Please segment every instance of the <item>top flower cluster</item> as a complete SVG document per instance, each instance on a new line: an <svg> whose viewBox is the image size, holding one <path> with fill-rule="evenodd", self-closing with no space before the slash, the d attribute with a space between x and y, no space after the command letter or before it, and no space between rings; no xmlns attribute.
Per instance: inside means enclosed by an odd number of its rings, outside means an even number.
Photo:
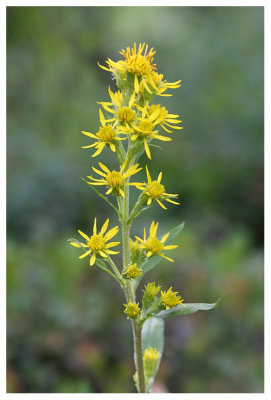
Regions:
<svg viewBox="0 0 271 400"><path fill-rule="evenodd" d="M180 81L170 83L164 79L163 74L159 74L153 60L155 52L152 48L148 51L148 45L143 44L139 44L138 50L135 43L133 48L128 47L119 53L125 58L116 62L110 59L106 61L107 66L98 65L103 69L112 73L119 90L114 93L109 86L108 90L111 101L105 102L99 102L103 109L99 109L100 122L101 126L96 134L89 132L83 131L81 132L96 141L82 148L95 148L92 158L99 155L106 146L113 152L122 153L123 157L121 161L125 162L122 142L128 140L130 144L130 157L137 154L141 155L144 149L149 159L151 159L150 145L153 140L170 141L172 137L166 136L176 130L181 130L179 116L175 114L170 114L167 109L159 104L149 104L155 96L172 96L165 92L169 89L174 89L180 87ZM159 134L159 128L163 128L163 134Z"/></svg>

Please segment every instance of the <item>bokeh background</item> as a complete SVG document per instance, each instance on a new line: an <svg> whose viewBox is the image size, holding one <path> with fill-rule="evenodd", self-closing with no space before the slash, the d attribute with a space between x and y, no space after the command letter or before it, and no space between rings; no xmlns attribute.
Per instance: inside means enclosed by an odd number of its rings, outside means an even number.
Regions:
<svg viewBox="0 0 271 400"><path fill-rule="evenodd" d="M153 159L149 166L152 176L164 171L164 183L169 193L180 193L181 206L171 206L166 212L157 206L136 220L132 234L141 234L144 226L159 218L161 234L185 220L186 225L176 242L180 247L173 251L174 264L163 262L146 278L180 291L186 302L212 302L222 297L221 305L215 310L166 320L166 347L154 390L158 392L263 392L263 90L263 7L7 7L7 102L8 106L7 145L7 262L7 391L15 392L135 392L131 377L133 372L132 340L129 322L122 313L124 299L116 282L96 267L90 270L87 260L78 260L78 251L67 244L67 238L76 237L76 229L89 230L95 215L101 223L108 215L117 224L116 216L79 177L87 175L96 159L90 158L92 153L79 147L89 143L80 130L98 131L98 101L107 100L107 87L116 88L108 73L97 66L97 60L103 63L107 57L119 60L118 50L135 42L147 42L157 50L156 61L159 70L170 83L182 78L182 88L173 91L174 97L158 99L173 113L182 115L184 130L174 135L174 142L163 144L163 150L153 149ZM107 148L99 159L115 167L117 162Z"/></svg>

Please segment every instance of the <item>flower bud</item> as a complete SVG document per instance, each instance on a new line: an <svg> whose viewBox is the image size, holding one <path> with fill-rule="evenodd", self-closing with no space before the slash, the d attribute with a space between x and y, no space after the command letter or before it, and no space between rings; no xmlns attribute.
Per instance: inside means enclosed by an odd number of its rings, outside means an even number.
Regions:
<svg viewBox="0 0 271 400"><path fill-rule="evenodd" d="M134 279L142 275L142 269L139 269L136 264L137 263L135 263L130 265L123 271L122 276L126 279Z"/></svg>
<svg viewBox="0 0 271 400"><path fill-rule="evenodd" d="M158 360L160 355L157 349L150 346L145 350L143 359L144 361L144 371L146 379L147 380L155 374L156 369Z"/></svg>
<svg viewBox="0 0 271 400"><path fill-rule="evenodd" d="M139 309L138 303L127 302L129 303L125 304L124 303L125 308L124 313L128 315L128 318L135 319L137 318L140 312L140 307Z"/></svg>
<svg viewBox="0 0 271 400"><path fill-rule="evenodd" d="M150 307L152 303L153 303L155 299L157 294L161 287L160 285L156 286L154 282L150 283L148 283L145 287L145 288L142 301L143 307L146 308Z"/></svg>

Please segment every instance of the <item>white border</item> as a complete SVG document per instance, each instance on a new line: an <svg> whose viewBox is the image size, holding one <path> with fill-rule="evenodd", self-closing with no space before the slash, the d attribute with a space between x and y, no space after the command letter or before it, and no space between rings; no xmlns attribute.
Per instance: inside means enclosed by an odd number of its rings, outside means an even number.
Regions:
<svg viewBox="0 0 271 400"><path fill-rule="evenodd" d="M268 290L268 284L271 280L270 261L270 249L267 225L270 226L271 218L270 206L271 196L270 162L268 159L271 149L270 113L271 109L270 94L270 85L271 81L270 74L271 69L270 56L270 43L271 1L236 1L232 0L222 1L181 1L141 0L125 2L121 1L92 1L86 0L82 1L51 1L4 1L0 6L0 34L1 68L0 72L1 86L1 116L0 121L2 126L1 149L4 153L0 160L0 168L3 180L1 189L5 188L6 169L5 162L5 154L6 142L5 138L6 126L6 65L4 61L6 57L6 6L13 6L126 6L229 6L265 6L265 133L265 173L268 178L264 180L266 184L265 193L265 232L266 244L265 261L265 312L265 329L265 393L251 393L241 394L233 393L217 394L213 393L207 394L120 394L100 394L96 393L84 394L34 394L26 393L18 394L6 393L6 341L5 337L6 325L5 246L5 224L2 224L1 235L2 255L4 259L0 283L0 291L2 298L0 313L1 328L0 361L0 399L19 400L43 399L62 400L66 399L81 400L93 398L104 399L108 398L113 399L141 398L146 396L150 399L162 399L169 398L173 400L186 399L192 400L199 399L227 399L236 400L249 399L253 400L270 398L271 394L270 371L270 339L271 335L270 322L270 310L269 306L271 294ZM2 194L1 221L5 221L6 206L5 198Z"/></svg>

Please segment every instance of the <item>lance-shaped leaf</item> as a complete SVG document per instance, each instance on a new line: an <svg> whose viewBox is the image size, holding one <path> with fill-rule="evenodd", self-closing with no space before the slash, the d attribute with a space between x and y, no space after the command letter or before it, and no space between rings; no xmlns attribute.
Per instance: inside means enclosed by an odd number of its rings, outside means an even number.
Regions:
<svg viewBox="0 0 271 400"><path fill-rule="evenodd" d="M159 262L163 260L163 258L159 256L156 255L152 256L141 264L140 267L142 270L142 276L135 279L134 286L135 290L137 288L144 274L154 268ZM176 236L180 233L184 226L184 222L178 225L169 232L170 233L164 245L168 245L172 243Z"/></svg>
<svg viewBox="0 0 271 400"><path fill-rule="evenodd" d="M152 315L159 318L166 318L172 316L185 315L194 313L201 310L205 311L213 309L217 307L221 299L218 299L216 303L184 303L185 307L181 305L179 305L175 307L168 310L163 310L157 313L150 314Z"/></svg>
<svg viewBox="0 0 271 400"><path fill-rule="evenodd" d="M153 375L149 380L148 389L147 387L148 392L150 391L156 375L158 371L160 363L162 356L164 344L164 321L160 318L154 317L147 319L143 325L142 332L142 342L143 356L145 350L150 347L157 349L159 353L159 358L156 367L156 369Z"/></svg>

